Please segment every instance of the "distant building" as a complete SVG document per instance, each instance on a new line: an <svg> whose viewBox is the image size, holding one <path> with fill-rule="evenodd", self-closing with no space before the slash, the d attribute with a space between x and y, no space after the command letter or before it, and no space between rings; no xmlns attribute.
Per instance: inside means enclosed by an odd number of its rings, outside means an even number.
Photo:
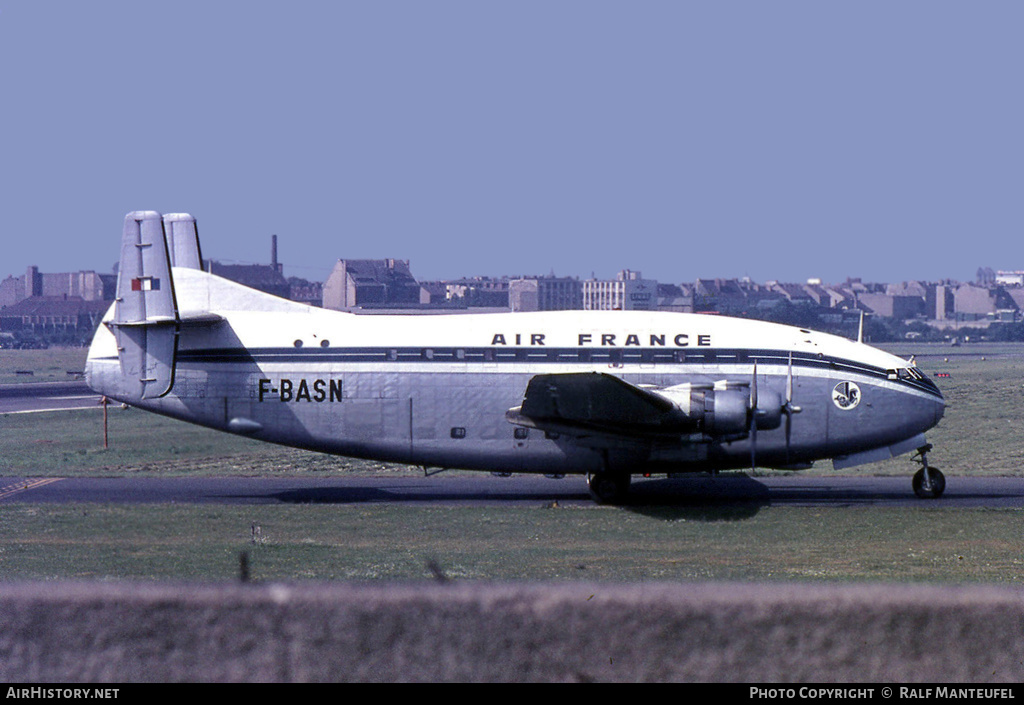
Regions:
<svg viewBox="0 0 1024 705"><path fill-rule="evenodd" d="M887 284L884 291L895 296L909 296L924 299L926 295L928 286L924 282L911 281L894 284Z"/></svg>
<svg viewBox="0 0 1024 705"><path fill-rule="evenodd" d="M982 267L977 270L976 277L976 284L982 287L987 287L996 284L996 272L992 269L988 267Z"/></svg>
<svg viewBox="0 0 1024 705"><path fill-rule="evenodd" d="M109 301L99 300L87 300L77 296L33 296L21 300L17 303L0 310L0 332L27 331L35 334L78 333L89 332L96 328L105 313L111 305Z"/></svg>
<svg viewBox="0 0 1024 705"><path fill-rule="evenodd" d="M954 287L949 285L937 284L929 287L926 292L925 303L925 316L931 320L942 321L955 318L955 308Z"/></svg>
<svg viewBox="0 0 1024 705"><path fill-rule="evenodd" d="M879 316L906 320L925 314L925 301L923 297L898 295L883 293L872 293L868 292L858 295L860 307Z"/></svg>
<svg viewBox="0 0 1024 705"><path fill-rule="evenodd" d="M823 285L819 282L810 282L804 286L804 290L813 301L821 308L836 309L845 306L849 306L853 304L853 297L839 289L834 287Z"/></svg>
<svg viewBox="0 0 1024 705"><path fill-rule="evenodd" d="M284 278L283 265L278 258L278 235L271 235L270 264L226 264L213 260L204 261L205 271L257 290L287 299L313 306L321 306L323 297L321 282L312 282L296 277Z"/></svg>
<svg viewBox="0 0 1024 705"><path fill-rule="evenodd" d="M385 307L418 306L421 302L421 287L410 272L408 260L385 259L381 260L349 260L339 259L323 286L323 307L336 310L344 310L360 307Z"/></svg>
<svg viewBox="0 0 1024 705"><path fill-rule="evenodd" d="M272 265L241 265L225 264L215 261L207 261L206 266L208 272L251 288L259 290L286 299L290 298L291 287L279 268Z"/></svg>
<svg viewBox="0 0 1024 705"><path fill-rule="evenodd" d="M738 314L746 312L749 306L747 292L737 279L697 279L693 287L693 310L697 312L712 312L728 314Z"/></svg>
<svg viewBox="0 0 1024 705"><path fill-rule="evenodd" d="M112 301L116 294L116 274L99 274L94 271L84 271L64 273L41 273L35 265L27 268L26 273L19 277L9 276L0 283L0 308L8 307L28 298L35 297L76 297L86 301Z"/></svg>
<svg viewBox="0 0 1024 705"><path fill-rule="evenodd" d="M684 284L683 285L665 284L659 283L657 292L658 302L657 306L658 310L665 311L687 313L693 313L693 290L692 286Z"/></svg>
<svg viewBox="0 0 1024 705"><path fill-rule="evenodd" d="M420 281L420 299L421 303L433 306L436 306L449 303L448 295L447 284L445 281L432 281L424 282Z"/></svg>
<svg viewBox="0 0 1024 705"><path fill-rule="evenodd" d="M443 299L450 304L457 304L470 308L509 308L509 297L510 283L507 278L473 277L443 282L439 283L443 285ZM430 303L434 303L433 296Z"/></svg>
<svg viewBox="0 0 1024 705"><path fill-rule="evenodd" d="M819 298L816 291L812 288L802 284L794 283L782 283L776 282L770 288L770 290L781 295L785 299L794 305L815 306L819 305Z"/></svg>
<svg viewBox="0 0 1024 705"><path fill-rule="evenodd" d="M320 282L313 282L296 277L289 277L287 280L289 291L288 298L294 301L305 304L318 307L322 306L323 296L323 284Z"/></svg>
<svg viewBox="0 0 1024 705"><path fill-rule="evenodd" d="M621 270L615 280L604 280L590 279L582 283L583 310L636 310L649 311L658 309L658 281L643 279L639 271Z"/></svg>
<svg viewBox="0 0 1024 705"><path fill-rule="evenodd" d="M1001 285L1005 286L1020 287L1024 286L1024 271L1016 270L1018 271L996 271L995 283Z"/></svg>
<svg viewBox="0 0 1024 705"><path fill-rule="evenodd" d="M958 321L965 322L984 320L994 317L998 307L993 290L987 287L977 286L970 284L964 284L956 288L954 295L955 316Z"/></svg>
<svg viewBox="0 0 1024 705"><path fill-rule="evenodd" d="M583 306L583 285L578 279L549 276L547 277L528 277L509 280L509 306L512 311L543 311L566 310L581 310Z"/></svg>

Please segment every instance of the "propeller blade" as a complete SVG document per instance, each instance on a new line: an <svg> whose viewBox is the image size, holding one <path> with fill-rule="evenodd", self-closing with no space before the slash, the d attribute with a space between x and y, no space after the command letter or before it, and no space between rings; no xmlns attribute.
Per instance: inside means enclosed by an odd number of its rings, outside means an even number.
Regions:
<svg viewBox="0 0 1024 705"><path fill-rule="evenodd" d="M786 417L785 436L786 461L788 465L791 461L790 453L791 443L792 418L793 414L800 413L801 407L793 405L793 356L792 351L789 352L788 365L786 391L786 399L783 409Z"/></svg>
<svg viewBox="0 0 1024 705"><path fill-rule="evenodd" d="M756 458L757 414L758 397L757 384L757 363L755 358L753 368L750 389L750 432L751 454L751 465L752 473L756 468Z"/></svg>
<svg viewBox="0 0 1024 705"><path fill-rule="evenodd" d="M753 414L751 417L750 434L751 471L753 472L756 468L756 457L757 435L757 429L756 418Z"/></svg>
<svg viewBox="0 0 1024 705"><path fill-rule="evenodd" d="M789 411L787 403L787 412L785 416L786 420L785 425L785 452L786 464L789 465L791 461L790 457L791 439L791 431L792 413Z"/></svg>
<svg viewBox="0 0 1024 705"><path fill-rule="evenodd" d="M793 386L793 354L790 350L788 360L788 367L786 393L786 404L788 405L792 402Z"/></svg>
<svg viewBox="0 0 1024 705"><path fill-rule="evenodd" d="M758 400L757 381L757 365L756 360L754 362L750 390L750 400L749 407L752 412L756 412Z"/></svg>

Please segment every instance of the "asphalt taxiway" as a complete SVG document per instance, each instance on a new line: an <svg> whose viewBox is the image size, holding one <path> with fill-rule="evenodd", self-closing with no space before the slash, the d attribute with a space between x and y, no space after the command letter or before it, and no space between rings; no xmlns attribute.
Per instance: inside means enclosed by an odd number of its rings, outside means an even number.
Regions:
<svg viewBox="0 0 1024 705"><path fill-rule="evenodd" d="M71 503L82 502L142 504L162 503L225 504L341 504L454 505L468 506L533 504L557 502L561 505L593 504L582 477L570 476L560 480L528 475L496 478L488 474L443 474L426 477L404 476L360 476L327 478L281 477L173 478L21 477L0 478L0 503ZM671 479L635 479L628 504L639 506L779 506L979 508L1024 509L1024 478L998 477L949 477L945 494L939 500L920 500L911 491L910 478L860 476L838 477L751 477L744 474L725 474L715 477L704 475Z"/></svg>
<svg viewBox="0 0 1024 705"><path fill-rule="evenodd" d="M76 381L11 384L0 385L0 414L60 411L94 408L100 404L101 396L90 389L83 380Z"/></svg>

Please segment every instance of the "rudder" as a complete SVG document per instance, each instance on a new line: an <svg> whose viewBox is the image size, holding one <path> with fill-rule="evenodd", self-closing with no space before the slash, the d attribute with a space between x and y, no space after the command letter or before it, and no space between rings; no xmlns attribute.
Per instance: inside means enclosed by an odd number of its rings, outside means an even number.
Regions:
<svg viewBox="0 0 1024 705"><path fill-rule="evenodd" d="M147 399L165 396L173 387L178 325L178 317L164 219L156 211L135 211L125 217L118 278L115 314L110 323L116 337L122 373L128 386L127 392L132 398Z"/></svg>

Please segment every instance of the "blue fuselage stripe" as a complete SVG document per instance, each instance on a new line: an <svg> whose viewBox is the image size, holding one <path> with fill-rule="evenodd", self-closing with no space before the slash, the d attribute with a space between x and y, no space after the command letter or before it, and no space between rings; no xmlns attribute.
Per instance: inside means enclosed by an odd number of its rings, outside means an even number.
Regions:
<svg viewBox="0 0 1024 705"><path fill-rule="evenodd" d="M264 363L343 364L362 363L449 363L501 364L516 363L543 364L631 364L687 366L693 365L758 364L790 365L790 353L786 351L755 349L576 348L502 347L471 348L383 347L358 347L282 348L218 348L178 350L176 362L213 364ZM891 371L842 358L804 353L792 353L792 367L842 370L896 382L941 398L938 388L929 379L893 379Z"/></svg>

